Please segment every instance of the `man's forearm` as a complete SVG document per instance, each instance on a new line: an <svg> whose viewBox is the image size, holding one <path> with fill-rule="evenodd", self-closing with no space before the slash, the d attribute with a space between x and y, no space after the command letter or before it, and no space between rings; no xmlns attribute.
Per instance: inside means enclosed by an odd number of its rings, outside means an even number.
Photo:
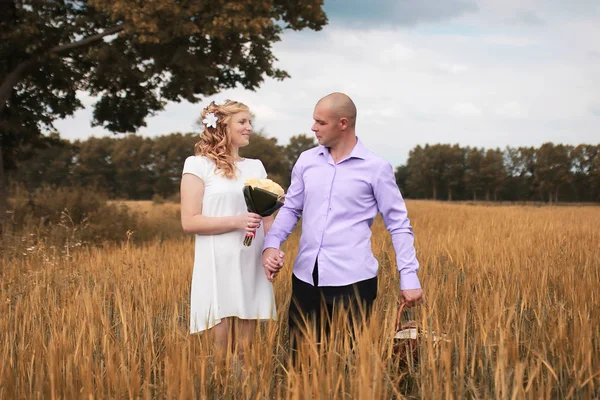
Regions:
<svg viewBox="0 0 600 400"><path fill-rule="evenodd" d="M264 246L263 250L269 248L274 248L279 249L281 244L285 241L294 228L300 217L300 213L284 206L280 209L276 218L265 237Z"/></svg>

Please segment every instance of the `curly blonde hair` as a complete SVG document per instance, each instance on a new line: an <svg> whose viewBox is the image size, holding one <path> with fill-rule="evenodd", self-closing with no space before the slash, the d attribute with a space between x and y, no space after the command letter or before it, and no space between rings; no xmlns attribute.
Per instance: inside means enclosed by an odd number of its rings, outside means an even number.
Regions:
<svg viewBox="0 0 600 400"><path fill-rule="evenodd" d="M233 115L244 111L249 112L249 107L240 102L228 100L222 105L217 105L214 101L207 107L202 112L200 120L203 120L207 114L212 113L219 119L215 128L206 126L200 136L200 140L195 145L195 155L200 155L208 157L216 164L215 173L219 173L227 178L232 179L236 177L236 167L230 135L227 134L227 127Z"/></svg>

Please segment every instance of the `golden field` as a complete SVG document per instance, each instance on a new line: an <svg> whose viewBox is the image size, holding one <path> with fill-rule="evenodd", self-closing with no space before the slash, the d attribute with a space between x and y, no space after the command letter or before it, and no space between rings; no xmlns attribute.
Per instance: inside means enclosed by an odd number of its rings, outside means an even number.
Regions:
<svg viewBox="0 0 600 400"><path fill-rule="evenodd" d="M420 270L419 275L427 297L427 304L410 311L408 316L418 322L423 330L445 334L449 341L435 346L431 340L422 338L417 364L390 358L399 291L391 240L380 219L373 227L373 249L380 263L379 293L369 325L358 335L356 351L351 351L344 335L337 334L327 345L302 352L300 368L289 368L287 354L287 305L289 301L291 267L297 250L298 230L286 242L286 267L274 282L279 321L261 325L243 374L232 357L225 368L216 368L208 337L188 334L189 289L193 262L193 238L185 236L136 244L136 231L120 245L98 243L64 252L37 243L15 260L0 255L0 399L156 398L303 399L475 398L528 399L600 397L600 207L485 206L409 200L408 207L415 234ZM177 210L174 204L130 203L158 226L177 230Z"/></svg>

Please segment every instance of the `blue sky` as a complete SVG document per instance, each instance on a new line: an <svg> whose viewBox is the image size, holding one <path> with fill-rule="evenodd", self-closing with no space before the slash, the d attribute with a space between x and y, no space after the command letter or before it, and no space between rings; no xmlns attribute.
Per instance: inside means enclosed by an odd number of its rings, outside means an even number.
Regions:
<svg viewBox="0 0 600 400"><path fill-rule="evenodd" d="M268 79L255 93L239 89L226 91L215 97L238 99L249 105L256 118L254 126L285 145L292 135L311 132L313 106L320 97L335 91L346 92L358 107L357 135L374 151L395 165L405 163L409 151L416 145L447 143L481 147L536 146L548 141L572 144L600 142L600 2L577 0L567 2L556 0L370 0L326 0L324 5L331 23L321 31L287 32L273 50L278 59L277 66L288 71L292 77L282 82ZM210 98L198 104L181 103L168 105L165 110L147 120L148 127L140 129L139 134L150 137L175 132L199 131L195 123L201 109L209 102ZM55 124L62 137L72 140L109 134L100 128L90 128L92 98L82 93L80 98L89 107Z"/></svg>

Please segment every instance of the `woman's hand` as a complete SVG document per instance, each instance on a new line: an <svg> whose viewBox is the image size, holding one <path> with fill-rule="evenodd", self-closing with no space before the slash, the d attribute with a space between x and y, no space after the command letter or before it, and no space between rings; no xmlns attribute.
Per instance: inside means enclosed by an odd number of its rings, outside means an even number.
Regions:
<svg viewBox="0 0 600 400"><path fill-rule="evenodd" d="M257 228L259 228L261 224L262 218L260 215L253 213L241 214L243 215L238 216L237 224L236 225L239 230L244 230L248 233L254 234Z"/></svg>

